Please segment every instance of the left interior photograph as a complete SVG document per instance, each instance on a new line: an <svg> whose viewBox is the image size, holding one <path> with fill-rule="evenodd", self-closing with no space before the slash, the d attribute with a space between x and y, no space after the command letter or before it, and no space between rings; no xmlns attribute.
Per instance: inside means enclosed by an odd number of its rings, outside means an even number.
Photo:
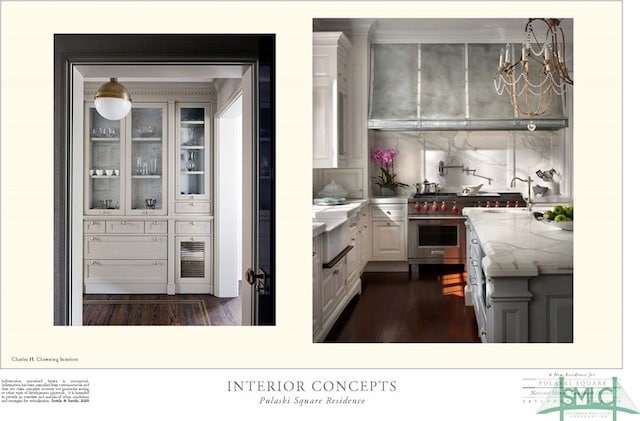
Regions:
<svg viewBox="0 0 640 421"><path fill-rule="evenodd" d="M176 35L60 35L55 37L55 254L55 325L171 325L198 326L275 325L274 210L274 130L274 36Z"/></svg>

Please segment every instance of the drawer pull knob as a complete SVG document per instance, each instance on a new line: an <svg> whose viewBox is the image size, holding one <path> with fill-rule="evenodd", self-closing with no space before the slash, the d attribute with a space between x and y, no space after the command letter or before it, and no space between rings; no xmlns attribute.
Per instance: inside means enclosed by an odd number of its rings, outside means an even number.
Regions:
<svg viewBox="0 0 640 421"><path fill-rule="evenodd" d="M96 237L91 237L91 241L96 241Z"/></svg>
<svg viewBox="0 0 640 421"><path fill-rule="evenodd" d="M195 225L195 221L191 221L191 224L192 226Z"/></svg>
<svg viewBox="0 0 640 421"><path fill-rule="evenodd" d="M156 266L160 264L159 263L156 259L153 264Z"/></svg>
<svg viewBox="0 0 640 421"><path fill-rule="evenodd" d="M191 205L192 207L195 206L195 203L191 202L193 203L190 203L190 207Z"/></svg>
<svg viewBox="0 0 640 421"><path fill-rule="evenodd" d="M98 264L97 263L95 260L92 260L90 264L91 265L93 266Z"/></svg>
<svg viewBox="0 0 640 421"><path fill-rule="evenodd" d="M191 241L196 241L196 238L195 237L191 237Z"/></svg>
<svg viewBox="0 0 640 421"><path fill-rule="evenodd" d="M386 211L387 215L391 215L390 211Z"/></svg>
<svg viewBox="0 0 640 421"><path fill-rule="evenodd" d="M123 220L122 223L122 225L127 225L127 221L125 220Z"/></svg>
<svg viewBox="0 0 640 421"><path fill-rule="evenodd" d="M96 221L92 221L91 220L90 225L96 225Z"/></svg>

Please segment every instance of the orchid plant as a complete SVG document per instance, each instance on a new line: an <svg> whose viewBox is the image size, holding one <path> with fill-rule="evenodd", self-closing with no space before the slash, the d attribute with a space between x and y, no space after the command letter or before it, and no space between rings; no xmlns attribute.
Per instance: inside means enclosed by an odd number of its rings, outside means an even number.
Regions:
<svg viewBox="0 0 640 421"><path fill-rule="evenodd" d="M398 152L395 148L386 148L376 147L371 155L372 160L380 165L381 175L373 177L374 183L382 188L386 188L394 190L398 187L408 187L408 185L395 180L397 175L396 176L394 169L394 160Z"/></svg>

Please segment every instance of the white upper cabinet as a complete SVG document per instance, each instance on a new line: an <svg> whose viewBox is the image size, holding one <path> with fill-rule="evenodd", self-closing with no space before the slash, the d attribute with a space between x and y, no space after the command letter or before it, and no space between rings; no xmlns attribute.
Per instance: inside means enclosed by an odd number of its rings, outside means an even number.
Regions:
<svg viewBox="0 0 640 421"><path fill-rule="evenodd" d="M313 168L334 168L346 166L347 161L346 152L346 132L347 86L348 81L347 66L347 56L352 44L341 32L318 32L314 34L313 59Z"/></svg>

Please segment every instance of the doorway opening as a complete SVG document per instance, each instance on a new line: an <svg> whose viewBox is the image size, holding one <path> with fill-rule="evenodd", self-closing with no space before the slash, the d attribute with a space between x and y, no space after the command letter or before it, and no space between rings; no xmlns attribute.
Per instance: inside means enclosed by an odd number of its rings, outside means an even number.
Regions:
<svg viewBox="0 0 640 421"><path fill-rule="evenodd" d="M108 324L246 325L275 324L274 310L265 316L264 309L274 309L265 303L275 302L275 281L272 256L273 237L260 234L273 232L273 201L269 199L268 221L258 209L259 198L272 197L275 180L271 176L268 190L257 180L257 157L265 155L273 163L273 36L255 37L261 42L247 47L245 37L207 36L126 36L129 43L121 44L122 36L85 36L55 36L56 86L56 210L56 254L64 258L55 265L55 325ZM103 138L92 122L91 95L98 80L112 77L133 88L134 108L122 122L114 123L109 138ZM242 280L244 272L256 272L265 255L269 257L268 294L252 279ZM216 59L216 48L226 49L231 45L239 46L238 60ZM103 201L91 198L115 192L107 207ZM121 45L130 45L135 53L123 53ZM162 50L166 63L158 59L155 50ZM144 171L141 162L151 165L152 170ZM140 54L140 44L149 50ZM180 55L180 60L172 60L172 54ZM103 51L107 46L118 54Z"/></svg>

